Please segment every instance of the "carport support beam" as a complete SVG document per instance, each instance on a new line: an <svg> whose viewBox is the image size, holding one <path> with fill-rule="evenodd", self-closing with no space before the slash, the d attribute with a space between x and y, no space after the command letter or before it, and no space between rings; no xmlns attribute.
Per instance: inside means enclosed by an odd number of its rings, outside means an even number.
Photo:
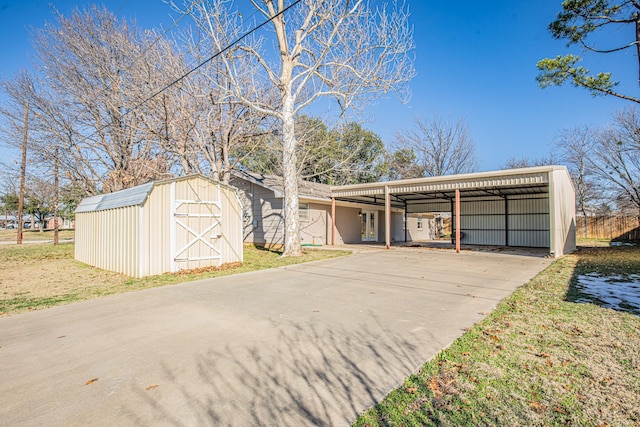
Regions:
<svg viewBox="0 0 640 427"><path fill-rule="evenodd" d="M460 253L460 196L460 190L456 188L455 193L455 213L456 235L455 239L456 243L456 253Z"/></svg>
<svg viewBox="0 0 640 427"><path fill-rule="evenodd" d="M335 203L335 199L336 198L332 197L331 208L331 245L334 246L335 244L335 210L336 206Z"/></svg>
<svg viewBox="0 0 640 427"><path fill-rule="evenodd" d="M385 198L385 236L386 248L389 249L390 247L391 234L390 231L391 223L390 194L389 187L385 186L384 190Z"/></svg>

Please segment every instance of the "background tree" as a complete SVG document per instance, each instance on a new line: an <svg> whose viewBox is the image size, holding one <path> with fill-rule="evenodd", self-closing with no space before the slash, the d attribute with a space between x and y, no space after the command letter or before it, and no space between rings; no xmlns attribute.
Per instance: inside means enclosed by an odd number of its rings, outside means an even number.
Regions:
<svg viewBox="0 0 640 427"><path fill-rule="evenodd" d="M142 102L158 87L149 85L168 79L157 77L164 70L152 59L160 56L155 53L157 34L152 31L142 33L135 25L117 17L106 9L95 6L82 11L76 10L68 18L56 12L56 21L33 33L33 43L37 56L36 68L43 77L42 85L48 89L45 94L31 94L44 102L35 112L47 127L43 133L55 135L66 160L60 167L74 182L81 183L87 194L115 191L169 175L171 166L170 159L163 155L153 137L145 131L143 118L148 112Z"/></svg>
<svg viewBox="0 0 640 427"><path fill-rule="evenodd" d="M228 9L223 2L189 2L187 9L194 18L195 26L186 28L179 36L179 43L184 55L165 55L161 53L157 60L173 71L164 74L180 76L190 72L189 77L178 82L161 95L150 101L158 118L150 122L158 127L151 130L157 136L164 150L170 153L177 159L185 173L202 173L227 184L233 169L264 142L263 136L272 133L274 119L229 98L229 86L255 86L256 64L239 45L230 46L231 42L240 37L244 29L240 15ZM273 90L255 88L255 94L268 104L274 99ZM218 37L210 37L209 19L214 22ZM173 45L167 45L163 50L173 50ZM193 71L193 64L202 64ZM227 70L234 70L230 75Z"/></svg>
<svg viewBox="0 0 640 427"><path fill-rule="evenodd" d="M509 169L524 168L540 166L546 166L555 165L561 163L561 159L562 158L552 152L545 156L537 158L531 158L523 157L519 158L511 157L507 159L505 163L500 166L501 169Z"/></svg>
<svg viewBox="0 0 640 427"><path fill-rule="evenodd" d="M590 158L589 162L592 173L604 182L610 191L617 206L628 209L637 214L640 226L640 117L636 108L630 108L617 113L613 125L601 132L597 138L595 153Z"/></svg>
<svg viewBox="0 0 640 427"><path fill-rule="evenodd" d="M0 196L0 222L4 223L5 229L7 226L7 220L9 216L17 217L18 209L19 198L18 193L12 192L10 193L6 193Z"/></svg>
<svg viewBox="0 0 640 427"><path fill-rule="evenodd" d="M453 122L443 120L436 115L430 119L424 118L416 118L414 128L401 131L397 133L394 145L395 151L404 150L399 154L399 158L409 159L413 155L420 172L420 176L437 176L466 173L475 171L477 167L474 144L470 137L466 123L460 119Z"/></svg>
<svg viewBox="0 0 640 427"><path fill-rule="evenodd" d="M245 42L241 48L261 66L261 73L254 78L260 82L252 88L233 83L229 93L239 102L280 121L282 136L282 159L284 183L284 257L301 255L300 228L298 217L298 175L297 170L295 117L320 97L332 97L343 112L358 103L391 91L402 91L415 73L410 52L413 47L412 34L408 21L408 14L404 8L386 5L378 7L371 2L363 0L298 1L286 6L284 0L256 0L251 3L269 22L274 40L263 44ZM205 19L198 26L209 29L208 35L225 47L228 42L225 26L216 21L216 16L209 13L195 19ZM270 87L277 95L277 102L257 96L256 88ZM225 2L212 0L198 3L217 5L209 9L213 11L227 6ZM237 72L231 63L225 63L230 77ZM275 47L275 53L268 52L261 46Z"/></svg>
<svg viewBox="0 0 640 427"><path fill-rule="evenodd" d="M329 138L334 141L339 155L334 157L332 161L327 164L325 168L327 172L321 182L332 185L344 185L379 181L385 172L384 158L385 148L382 139L375 133L362 127L359 123L349 122L332 131Z"/></svg>
<svg viewBox="0 0 640 427"><path fill-rule="evenodd" d="M591 166L592 156L596 150L597 140L597 131L587 126L563 130L558 137L558 146L561 151L562 160L567 167L571 176L573 182L576 195L576 209L584 216L595 213L598 202L602 195L602 189L599 181L596 177Z"/></svg>
<svg viewBox="0 0 640 427"><path fill-rule="evenodd" d="M556 20L549 25L549 30L554 38L567 40L567 46L576 44L582 47L585 51L606 54L622 51L630 51L636 60L640 80L640 2L633 0L621 0L617 1L603 0L565 0L562 4L562 10L557 16ZM537 66L541 72L536 79L542 88L550 86L559 86L569 82L574 86L587 89L594 95L609 95L639 103L640 98L616 91L617 82L612 79L610 72L601 72L596 75L591 75L589 70L576 64L582 59L578 56L570 54L563 56L558 56L554 58L546 58L538 62ZM620 28L627 26L632 28L629 34L634 34L630 38L618 44L601 48L603 37L598 41L592 41L591 35L608 30L614 32L621 33ZM607 37L605 43L612 39Z"/></svg>
<svg viewBox="0 0 640 427"><path fill-rule="evenodd" d="M385 157L386 171L386 178L390 180L397 180L404 179L419 178L424 176L424 169L418 164L416 155L413 148L399 148L394 151L387 153Z"/></svg>
<svg viewBox="0 0 640 427"><path fill-rule="evenodd" d="M35 223L32 223L31 228L34 229L37 225L42 232L46 226L46 219L54 213L54 196L55 190L53 184L46 180L30 174L27 181L28 185L25 192L24 211L35 219Z"/></svg>
<svg viewBox="0 0 640 427"><path fill-rule="evenodd" d="M340 185L378 181L384 174L384 158L385 150L383 142L379 136L355 122L348 122L331 129L319 118L303 115L296 118L296 156L298 163L298 176L302 179L330 185ZM243 164L250 171L273 175L280 175L282 170L282 140L276 136L272 136L260 149L245 157Z"/></svg>

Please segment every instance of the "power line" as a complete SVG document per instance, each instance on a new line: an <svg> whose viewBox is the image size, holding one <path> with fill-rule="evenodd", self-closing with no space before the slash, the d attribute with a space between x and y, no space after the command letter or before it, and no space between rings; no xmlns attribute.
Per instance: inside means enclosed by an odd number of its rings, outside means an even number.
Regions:
<svg viewBox="0 0 640 427"><path fill-rule="evenodd" d="M229 44L217 52L176 79L131 108L125 111L120 117L124 117L136 110L149 101L184 79L203 66L230 49L248 36L274 20L276 18L282 15L298 4L303 0L297 0L288 6L274 15L253 28L247 31ZM98 129L91 134L81 139L79 142L83 142L97 134L115 123L115 119L111 121Z"/></svg>

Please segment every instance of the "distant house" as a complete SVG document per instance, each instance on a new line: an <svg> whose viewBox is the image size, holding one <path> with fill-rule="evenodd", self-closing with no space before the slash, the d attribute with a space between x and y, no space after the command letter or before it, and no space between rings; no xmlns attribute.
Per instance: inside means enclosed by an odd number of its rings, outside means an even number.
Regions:
<svg viewBox="0 0 640 427"><path fill-rule="evenodd" d="M57 217L57 224L59 229L73 229L75 226L75 222L67 218ZM45 229L50 230L55 229L56 223L53 216L46 218L46 224Z"/></svg>
<svg viewBox="0 0 640 427"><path fill-rule="evenodd" d="M243 171L234 171L230 181L231 185L239 189L243 208L244 242L270 247L281 247L284 242L284 222L283 205L284 201L283 178L276 176ZM331 245L332 233L331 208L332 202L330 186L301 180L298 185L299 195L299 214L301 225L301 241L303 245ZM385 233L384 228L384 210L376 206L360 203L343 202L337 201L336 205L335 232L335 244L370 242L383 242ZM433 215L408 215L405 223L403 210L393 208L391 212L391 231L392 241L406 241L429 240L434 238L435 223Z"/></svg>

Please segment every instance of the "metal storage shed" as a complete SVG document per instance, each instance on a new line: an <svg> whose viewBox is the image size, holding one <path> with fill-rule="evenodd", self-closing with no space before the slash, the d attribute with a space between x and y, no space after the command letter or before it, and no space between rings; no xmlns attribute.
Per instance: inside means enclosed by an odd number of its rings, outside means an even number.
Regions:
<svg viewBox="0 0 640 427"><path fill-rule="evenodd" d="M404 209L405 213L450 212L453 220L454 235L459 231L461 236L457 243L477 245L494 245L549 248L550 256L557 257L575 251L575 194L572 182L565 166L544 166L537 167L403 180L332 187L332 195L334 200L355 202L383 207L386 211L385 220L388 221L391 207ZM391 223L386 223L386 246L390 247L390 235Z"/></svg>
<svg viewBox="0 0 640 427"><path fill-rule="evenodd" d="M136 277L140 277L182 270L214 266L243 260L242 219L242 209L240 201L234 189L200 175L192 175L169 180L152 182L118 192L90 197L83 200L76 209L75 259L96 267Z"/></svg>

